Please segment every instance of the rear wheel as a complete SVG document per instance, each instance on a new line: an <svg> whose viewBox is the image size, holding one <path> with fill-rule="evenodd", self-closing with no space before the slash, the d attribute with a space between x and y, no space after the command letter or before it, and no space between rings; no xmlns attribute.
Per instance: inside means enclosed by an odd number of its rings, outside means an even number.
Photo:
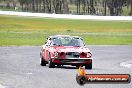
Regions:
<svg viewBox="0 0 132 88"><path fill-rule="evenodd" d="M46 61L41 58L40 57L41 60L40 65L42 66L46 66Z"/></svg>
<svg viewBox="0 0 132 88"><path fill-rule="evenodd" d="M85 69L92 69L92 60L91 63L87 65L85 65Z"/></svg>

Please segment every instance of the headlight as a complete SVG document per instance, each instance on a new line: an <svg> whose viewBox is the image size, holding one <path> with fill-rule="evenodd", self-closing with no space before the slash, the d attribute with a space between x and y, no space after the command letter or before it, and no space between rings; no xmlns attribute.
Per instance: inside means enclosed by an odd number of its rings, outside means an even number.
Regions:
<svg viewBox="0 0 132 88"><path fill-rule="evenodd" d="M83 52L80 53L80 58L87 58L87 53Z"/></svg>
<svg viewBox="0 0 132 88"><path fill-rule="evenodd" d="M87 58L90 58L92 55L89 51L87 54Z"/></svg>
<svg viewBox="0 0 132 88"><path fill-rule="evenodd" d="M58 58L58 52L55 52L54 55L55 58Z"/></svg>

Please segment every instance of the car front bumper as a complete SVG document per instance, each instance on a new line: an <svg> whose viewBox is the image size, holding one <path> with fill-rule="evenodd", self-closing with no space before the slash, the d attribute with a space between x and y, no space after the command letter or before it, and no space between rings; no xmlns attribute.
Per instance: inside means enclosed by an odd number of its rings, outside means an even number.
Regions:
<svg viewBox="0 0 132 88"><path fill-rule="evenodd" d="M69 58L67 59L52 59L52 62L55 64L68 65L86 65L92 63L92 59L94 58Z"/></svg>

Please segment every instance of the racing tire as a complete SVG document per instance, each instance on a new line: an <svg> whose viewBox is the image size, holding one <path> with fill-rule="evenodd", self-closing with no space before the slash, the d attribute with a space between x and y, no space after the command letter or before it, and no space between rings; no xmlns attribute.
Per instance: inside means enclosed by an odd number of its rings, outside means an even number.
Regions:
<svg viewBox="0 0 132 88"><path fill-rule="evenodd" d="M63 65L57 65L57 67L61 67Z"/></svg>
<svg viewBox="0 0 132 88"><path fill-rule="evenodd" d="M92 69L92 61L90 64L86 65L85 64L85 69Z"/></svg>
<svg viewBox="0 0 132 88"><path fill-rule="evenodd" d="M77 70L80 66L78 65L76 66Z"/></svg>
<svg viewBox="0 0 132 88"><path fill-rule="evenodd" d="M46 61L45 61L41 58L40 66L41 65L42 66L46 66Z"/></svg>
<svg viewBox="0 0 132 88"><path fill-rule="evenodd" d="M55 64L51 61L53 60L51 58L49 61L49 68L55 68Z"/></svg>

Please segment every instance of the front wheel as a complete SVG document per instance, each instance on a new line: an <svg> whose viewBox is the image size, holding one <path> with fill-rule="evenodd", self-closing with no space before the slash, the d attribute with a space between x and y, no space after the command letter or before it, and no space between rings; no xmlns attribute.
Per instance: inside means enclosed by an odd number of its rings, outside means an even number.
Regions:
<svg viewBox="0 0 132 88"><path fill-rule="evenodd" d="M49 61L49 68L55 68L55 64L51 61L53 60L51 58Z"/></svg>
<svg viewBox="0 0 132 88"><path fill-rule="evenodd" d="M46 66L46 61L44 61L41 57L40 60L40 65L42 66Z"/></svg>
<svg viewBox="0 0 132 88"><path fill-rule="evenodd" d="M91 63L87 65L85 65L85 69L92 69L92 60Z"/></svg>
<svg viewBox="0 0 132 88"><path fill-rule="evenodd" d="M76 66L77 70L80 66L78 65ZM81 67L82 67L82 66L81 65Z"/></svg>

